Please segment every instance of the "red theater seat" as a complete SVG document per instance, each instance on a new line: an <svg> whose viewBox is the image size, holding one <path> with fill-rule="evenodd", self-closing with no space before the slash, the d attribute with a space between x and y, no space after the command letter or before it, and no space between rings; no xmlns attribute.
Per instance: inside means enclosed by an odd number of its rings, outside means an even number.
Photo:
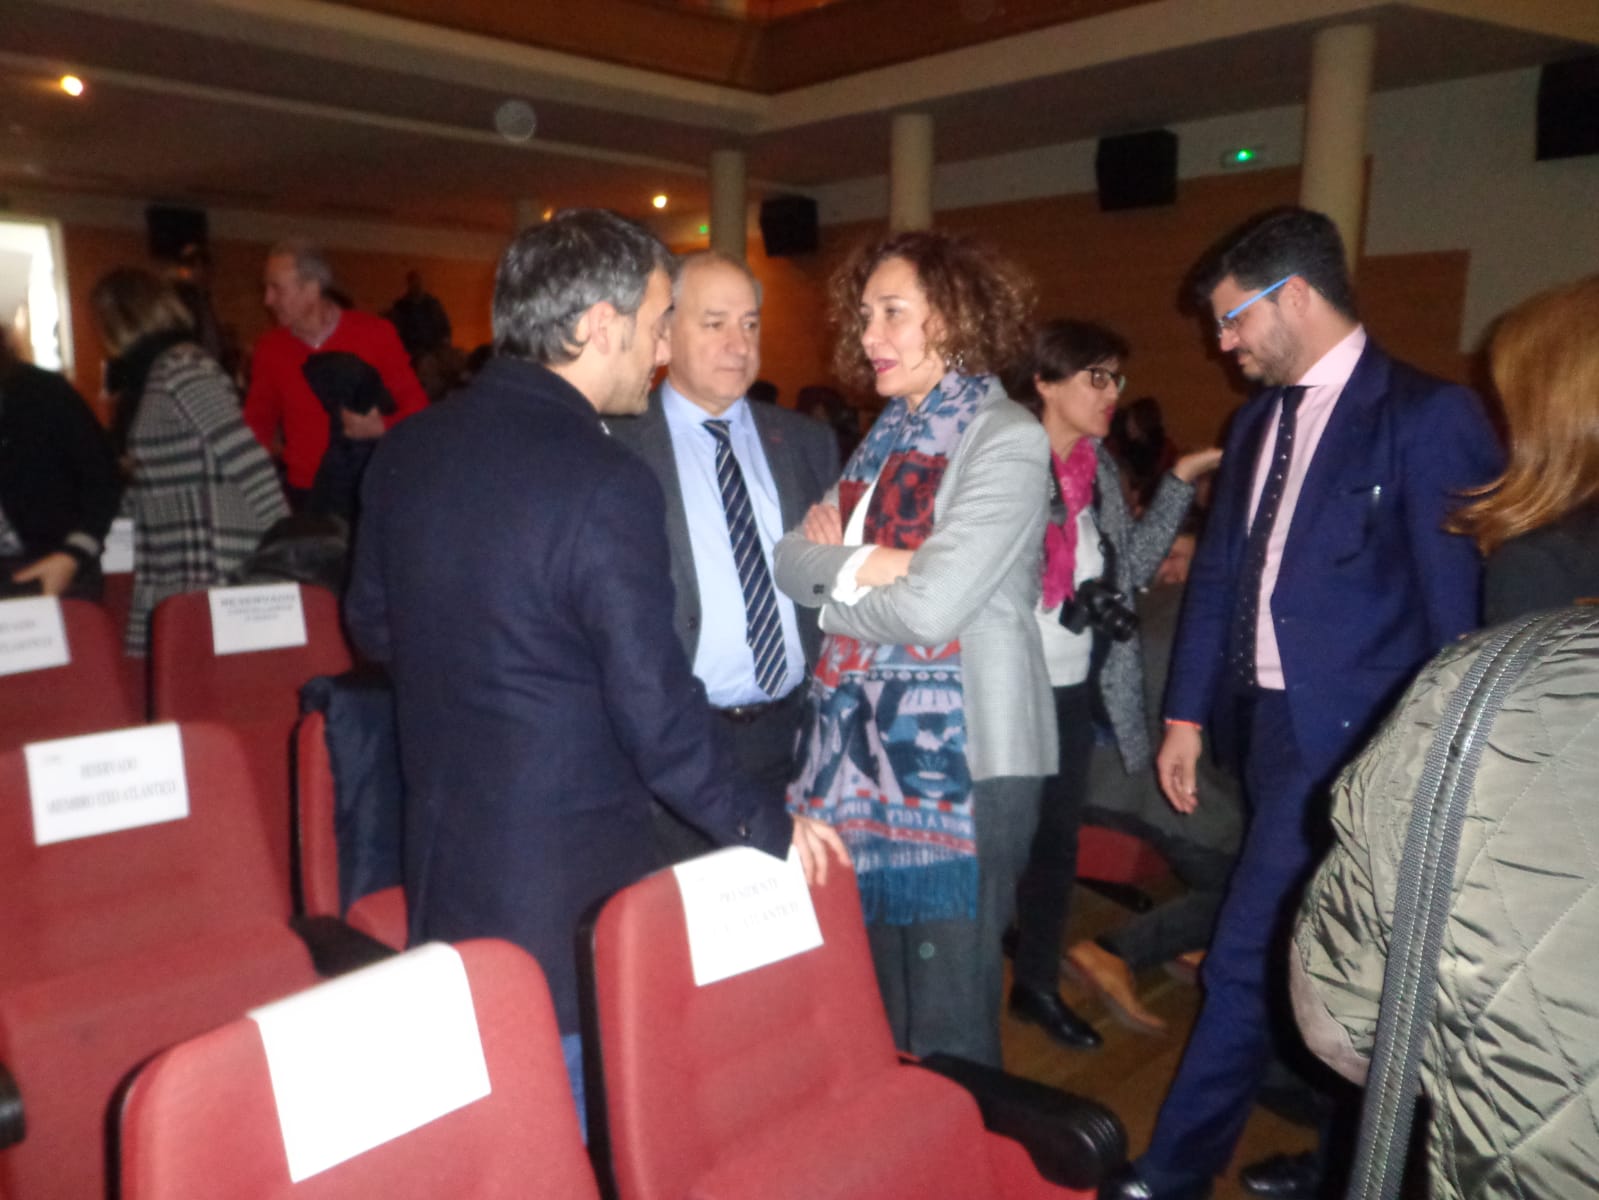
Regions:
<svg viewBox="0 0 1599 1200"><path fill-rule="evenodd" d="M290 1181L260 1029L249 1019L238 1021L168 1050L142 1069L126 1095L120 1126L121 1200L182 1200L223 1195L234 1200L408 1200L594 1200L598 1194L578 1127L551 1000L541 971L531 957L508 943L486 940L465 942L458 948L466 968L492 1090L490 1095L296 1184Z"/></svg>
<svg viewBox="0 0 1599 1200"><path fill-rule="evenodd" d="M172 597L158 606L153 616L150 655L151 710L154 720L226 722L240 734L256 781L286 907L290 897L291 798L289 768L289 741L298 713L299 688L314 675L342 673L351 667L351 657L342 632L337 597L320 587L300 585L308 642L298 647L223 655L214 654L208 591L201 590Z"/></svg>
<svg viewBox="0 0 1599 1200"><path fill-rule="evenodd" d="M285 923L280 894L241 747L229 730L192 724L181 728L191 815L184 819L43 846L35 846L25 763L20 750L0 754L0 1016L0 1066L19 1090L26 1136L0 1152L0 1196L8 1200L76 1200L104 1195L103 1127L108 1103L122 1076L155 1050L237 1016L252 1006L307 986L317 979L307 952Z"/></svg>
<svg viewBox="0 0 1599 1200"><path fill-rule="evenodd" d="M336 802L335 787L326 738L326 718L322 712L306 712L294 730L296 818L300 907L307 916L338 916L362 932L397 950L405 948L408 931L407 911L402 887L388 887L357 898L345 910L341 900L339 856L335 820Z"/></svg>
<svg viewBox="0 0 1599 1200"><path fill-rule="evenodd" d="M878 992L853 873L836 868L825 887L811 889L825 945L800 955L700 988L693 980L681 898L672 872L662 871L616 894L603 908L592 929L591 1012L598 1039L586 1028L586 1052L599 1055L603 1080L603 1122L591 1103L590 1132L607 1146L620 1200L727 1200L756 1196L765 1200L825 1196L843 1200L979 1200L983 1198L1089 1196L1046 1183L1020 1144L986 1131L977 1104L958 1084L898 1059Z"/></svg>
<svg viewBox="0 0 1599 1200"><path fill-rule="evenodd" d="M107 611L89 601L67 599L60 602L71 661L67 665L0 677L0 747L14 747L30 742L78 735L140 723L144 713L136 707L125 681L120 634Z"/></svg>

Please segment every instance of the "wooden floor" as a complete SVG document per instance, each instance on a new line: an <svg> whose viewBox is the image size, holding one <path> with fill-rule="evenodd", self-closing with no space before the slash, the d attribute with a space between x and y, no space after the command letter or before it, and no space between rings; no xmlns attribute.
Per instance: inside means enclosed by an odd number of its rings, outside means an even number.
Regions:
<svg viewBox="0 0 1599 1200"><path fill-rule="evenodd" d="M1118 1114L1127 1128L1130 1154L1136 1156L1147 1144L1156 1116L1198 1008L1199 990L1156 968L1140 977L1141 996L1146 1006L1169 1022L1169 1032L1159 1035L1136 1032L1119 1023L1094 994L1079 987L1069 978L1062 980L1062 996L1102 1034L1106 1044L1097 1051L1079 1052L1060 1047L1036 1027L1006 1017L1002 1034L1006 1066L1012 1072L1101 1101ZM1313 1133L1257 1107L1249 1122L1230 1171L1216 1183L1215 1200L1232 1200L1247 1196L1235 1179L1237 1168L1274 1153L1295 1153L1312 1148ZM1130 918L1128 911L1081 887L1075 890L1066 944L1105 933Z"/></svg>

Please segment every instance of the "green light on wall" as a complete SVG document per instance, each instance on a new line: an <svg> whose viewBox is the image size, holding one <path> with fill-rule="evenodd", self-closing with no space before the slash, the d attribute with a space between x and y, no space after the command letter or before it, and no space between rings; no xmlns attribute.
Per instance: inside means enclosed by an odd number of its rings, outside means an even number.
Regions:
<svg viewBox="0 0 1599 1200"><path fill-rule="evenodd" d="M699 233L702 235L708 235L709 231L709 227L708 224L701 224L698 228Z"/></svg>
<svg viewBox="0 0 1599 1200"><path fill-rule="evenodd" d="M1244 146L1230 149L1224 152L1221 159L1223 167L1237 167L1255 164L1261 157L1261 148L1252 146Z"/></svg>

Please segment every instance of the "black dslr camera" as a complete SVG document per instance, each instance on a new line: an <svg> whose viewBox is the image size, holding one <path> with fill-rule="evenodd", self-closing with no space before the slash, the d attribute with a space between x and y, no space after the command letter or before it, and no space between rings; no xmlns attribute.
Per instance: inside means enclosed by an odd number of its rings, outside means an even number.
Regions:
<svg viewBox="0 0 1599 1200"><path fill-rule="evenodd" d="M1079 585L1074 598L1063 606L1060 617L1061 624L1071 633L1080 634L1091 627L1117 642L1125 642L1133 636L1138 626L1138 614L1129 604L1126 596L1118 591L1104 577L1086 581Z"/></svg>

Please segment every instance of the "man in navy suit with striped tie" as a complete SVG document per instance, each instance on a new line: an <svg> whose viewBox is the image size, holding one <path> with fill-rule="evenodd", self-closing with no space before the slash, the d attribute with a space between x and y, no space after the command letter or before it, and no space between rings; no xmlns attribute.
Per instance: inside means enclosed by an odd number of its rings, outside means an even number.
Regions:
<svg viewBox="0 0 1599 1200"><path fill-rule="evenodd" d="M637 419L613 422L613 434L647 462L662 486L675 594L674 627L742 772L768 789L777 808L793 772L794 742L806 695L805 680L819 648L820 632L813 612L800 611L772 585L771 549L840 475L836 441L827 426L771 404L750 404L746 394L760 367L760 287L744 263L712 251L685 258L677 275L666 333L671 355L666 379ZM708 851L712 843L659 804L653 810L663 859L676 861Z"/></svg>
<svg viewBox="0 0 1599 1200"><path fill-rule="evenodd" d="M1195 272L1196 293L1215 318L1220 348L1260 390L1232 420L1210 517L1191 569L1164 705L1167 732L1156 763L1163 792L1180 812L1206 802L1193 782L1204 735L1239 765L1249 805L1249 824L1203 971L1205 1000L1145 1154L1100 1188L1108 1200L1200 1200L1227 1167L1253 1103L1284 1014L1269 998L1286 984L1285 935L1301 891L1329 836L1327 788L1424 661L1479 623L1479 559L1470 540L1444 531L1445 519L1465 491L1495 478L1502 455L1478 398L1464 388L1425 375L1385 355L1358 320L1340 236L1325 215L1291 207L1262 214L1221 241ZM1244 1189L1263 1196L1310 1197L1322 1186L1320 1156L1308 1155L1243 1172Z"/></svg>

